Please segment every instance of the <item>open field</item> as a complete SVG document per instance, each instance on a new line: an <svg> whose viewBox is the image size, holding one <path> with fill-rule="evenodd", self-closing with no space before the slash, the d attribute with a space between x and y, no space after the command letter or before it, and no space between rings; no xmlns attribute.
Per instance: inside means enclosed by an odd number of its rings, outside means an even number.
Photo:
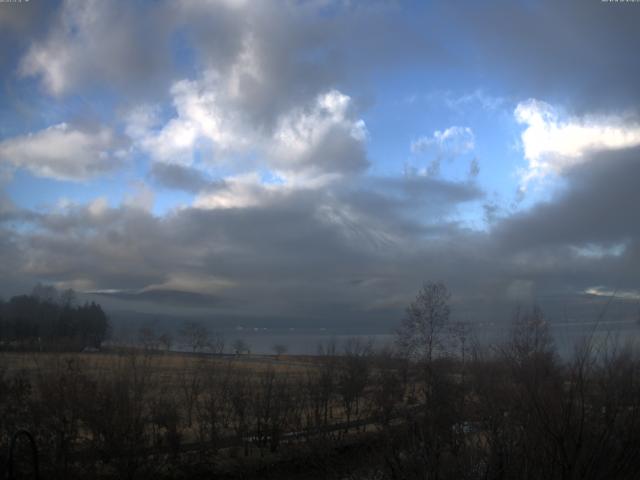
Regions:
<svg viewBox="0 0 640 480"><path fill-rule="evenodd" d="M144 358L147 366L152 372L165 374L170 376L179 374L185 370L191 370L195 368L219 368L231 365L240 369L245 369L256 372L261 372L272 369L293 374L300 374L310 368L314 368L314 357L291 357L285 356L279 359L274 356L240 355L219 355L180 353L175 352L145 355L143 350L114 350L109 352L83 353L18 352L0 351L0 367L10 372L17 371L34 372L60 368L61 364L75 363L96 374L107 372L118 366L124 361L134 355L138 358Z"/></svg>
<svg viewBox="0 0 640 480"><path fill-rule="evenodd" d="M215 452L216 463L235 458L272 457L286 445L288 450L315 437L332 438L340 445L350 430L367 432L371 412L365 408L363 384L346 405L337 394L338 359L333 357L319 358L301 358L164 353L125 350L107 353L74 353L0 352L1 406L10 414L4 421L1 447L6 448L11 432L23 427L36 435L41 454L46 458L62 458L66 476L83 461L92 459L96 474L120 475L138 471L138 463L151 456L164 458ZM129 456L135 451L138 460L131 465ZM56 460L51 467L56 471L61 467ZM104 469L95 466L105 463Z"/></svg>

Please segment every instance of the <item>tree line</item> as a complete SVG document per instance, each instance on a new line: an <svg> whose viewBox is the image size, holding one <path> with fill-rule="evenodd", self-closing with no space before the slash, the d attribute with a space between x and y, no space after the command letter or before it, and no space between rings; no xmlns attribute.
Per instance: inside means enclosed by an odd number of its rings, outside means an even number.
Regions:
<svg viewBox="0 0 640 480"><path fill-rule="evenodd" d="M0 300L0 347L7 349L35 349L80 350L86 348L99 348L109 333L110 327L108 318L100 305L94 302L79 304L74 290L59 292L53 287L37 285L30 294L13 296L7 301Z"/></svg>

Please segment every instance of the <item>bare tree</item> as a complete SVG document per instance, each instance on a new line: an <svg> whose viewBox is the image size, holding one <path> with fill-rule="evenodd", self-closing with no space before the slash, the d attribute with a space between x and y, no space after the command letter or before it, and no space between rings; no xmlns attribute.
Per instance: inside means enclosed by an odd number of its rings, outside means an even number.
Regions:
<svg viewBox="0 0 640 480"><path fill-rule="evenodd" d="M173 339L172 335L168 332L164 332L158 337L158 341L167 352L170 351L171 347L173 343Z"/></svg>
<svg viewBox="0 0 640 480"><path fill-rule="evenodd" d="M243 443L245 456L249 455L249 442L247 436L252 415L251 388L250 379L245 372L237 372L230 383L229 388L230 424L239 442Z"/></svg>
<svg viewBox="0 0 640 480"><path fill-rule="evenodd" d="M138 342L148 352L159 349L160 341L153 328L151 325L144 325L139 328L138 333Z"/></svg>
<svg viewBox="0 0 640 480"><path fill-rule="evenodd" d="M236 339L233 343L232 347L235 353L238 354L248 353L249 351L249 347L247 343L247 342L242 339Z"/></svg>
<svg viewBox="0 0 640 480"><path fill-rule="evenodd" d="M331 402L336 386L336 375L337 371L336 364L336 342L332 339L325 346L321 344L318 347L319 362L320 366L318 373L315 378L314 390L317 391L318 404L322 417L322 421L316 415L316 420L317 424L326 426L330 417L332 417Z"/></svg>
<svg viewBox="0 0 640 480"><path fill-rule="evenodd" d="M57 303L60 299L61 295L59 293L56 288L51 285L45 285L38 283L32 290L31 296L36 298L41 301L53 303Z"/></svg>
<svg viewBox="0 0 640 480"><path fill-rule="evenodd" d="M272 349L278 358L285 354L287 352L287 348L286 345L280 344L275 344L272 348Z"/></svg>
<svg viewBox="0 0 640 480"><path fill-rule="evenodd" d="M157 381L149 362L151 357L132 354L121 357L118 364L83 390L87 396L87 400L80 404L85 411L83 424L90 439L90 451L99 452L102 462L109 463L115 468L117 478L133 479L138 471L145 466L150 466L141 453L148 443L150 432L147 427L149 423L149 399L157 396Z"/></svg>
<svg viewBox="0 0 640 480"><path fill-rule="evenodd" d="M374 385L373 396L374 408L382 427L388 427L395 413L397 408L402 402L404 391L401 377L395 369L385 368L381 368L373 380Z"/></svg>
<svg viewBox="0 0 640 480"><path fill-rule="evenodd" d="M65 307L71 307L77 304L77 295L73 289L67 289L60 293L59 300L60 304Z"/></svg>
<svg viewBox="0 0 640 480"><path fill-rule="evenodd" d="M195 367L188 368L189 363L185 361L185 364L183 372L180 376L180 387L184 406L186 413L187 426L191 428L193 419L193 412L203 387L202 370L202 364L196 364Z"/></svg>
<svg viewBox="0 0 640 480"><path fill-rule="evenodd" d="M232 367L229 362L222 371L214 362L202 371L203 379L203 385L202 392L196 405L197 409L198 429L198 433L201 440L210 443L215 452L219 446L219 442L223 431L229 424L231 412L230 407L230 397L231 383L237 373Z"/></svg>
<svg viewBox="0 0 640 480"><path fill-rule="evenodd" d="M442 333L449 320L450 312L449 300L451 295L444 283L425 283L415 299L408 307L404 318L397 332L397 340L400 347L410 356L431 362L435 353L442 348Z"/></svg>
<svg viewBox="0 0 640 480"><path fill-rule="evenodd" d="M212 335L208 344L208 347L211 352L215 354L221 354L224 352L225 344L225 339L223 334L219 332L214 332L214 334Z"/></svg>
<svg viewBox="0 0 640 480"><path fill-rule="evenodd" d="M199 322L191 321L187 321L182 325L181 334L185 343L190 346L193 352L201 351L207 347L209 343L209 333L206 327Z"/></svg>
<svg viewBox="0 0 640 480"><path fill-rule="evenodd" d="M557 360L554 342L547 322L540 307L534 306L530 313L517 308L514 316L509 343L503 352L522 375L529 380L545 377L554 367Z"/></svg>
<svg viewBox="0 0 640 480"><path fill-rule="evenodd" d="M294 411L291 385L288 377L284 374L278 375L272 368L261 374L259 380L252 390L253 420L253 427L252 436L259 447L262 455L264 447L268 444L271 452L275 452L278 448L283 433L287 431L291 422L291 416Z"/></svg>
<svg viewBox="0 0 640 480"><path fill-rule="evenodd" d="M360 403L369 380L371 367L372 341L364 342L357 338L351 338L346 343L344 349L344 355L341 369L338 376L338 386L346 416L347 424L352 420L353 415L358 416L360 412Z"/></svg>
<svg viewBox="0 0 640 480"><path fill-rule="evenodd" d="M467 322L457 322L451 326L451 332L453 347L459 355L461 369L460 370L462 384L465 384L466 376L466 371L470 347L470 343L474 340L473 335L473 331L470 324Z"/></svg>

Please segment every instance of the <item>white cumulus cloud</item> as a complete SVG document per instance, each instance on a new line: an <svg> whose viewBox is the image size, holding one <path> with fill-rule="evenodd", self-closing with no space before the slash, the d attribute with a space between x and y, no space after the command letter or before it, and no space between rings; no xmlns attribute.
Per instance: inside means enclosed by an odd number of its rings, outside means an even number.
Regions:
<svg viewBox="0 0 640 480"><path fill-rule="evenodd" d="M251 207L263 204L281 188L275 185L267 185L262 182L258 174L254 173L249 173L226 178L223 186L207 192L200 193L193 202L194 207L202 209L218 209L241 208Z"/></svg>
<svg viewBox="0 0 640 480"><path fill-rule="evenodd" d="M235 88L212 71L199 80L183 80L175 83L171 90L176 114L157 129L158 120L157 110L151 107L140 107L130 113L126 130L137 146L148 153L154 160L172 164L193 165L197 152L204 152L203 161L210 164L230 163L241 173L246 172L237 156L251 152L256 154L252 163L268 168L289 179L315 177L359 171L368 165L364 144L368 135L365 123L354 114L351 97L336 90L324 92L303 105L284 112L279 118L273 130L265 129L251 121L248 114L236 100Z"/></svg>
<svg viewBox="0 0 640 480"><path fill-rule="evenodd" d="M273 137L270 149L271 156L276 167L287 172L302 170L303 172L312 171L316 173L336 173L357 171L365 167L367 163L363 145L368 135L364 121L355 117L352 112L350 97L336 90L332 90L318 96L311 107L296 109L283 116Z"/></svg>
<svg viewBox="0 0 640 480"><path fill-rule="evenodd" d="M61 123L36 132L11 138L0 142L0 162L6 163L15 167L27 169L37 176L64 180L79 181L87 179L113 169L120 165L125 152L117 148L117 142L112 130L104 127L94 132L86 131L75 128L65 123Z"/></svg>
<svg viewBox="0 0 640 480"><path fill-rule="evenodd" d="M532 180L542 178L550 174L559 174L571 167L587 160L588 154L596 151L624 149L640 145L640 124L635 121L630 121L622 116L603 116L589 115L582 117L570 117L563 119L558 109L547 103L532 98L518 104L514 112L516 121L527 126L521 136L525 159L529 163L523 175L523 189Z"/></svg>
<svg viewBox="0 0 640 480"><path fill-rule="evenodd" d="M199 80L180 80L171 87L171 93L176 114L159 129L152 129L157 122L157 114L153 108L141 107L133 111L129 116L127 131L143 150L147 151L155 160L184 165L192 164L196 148L204 142L209 142L210 147L218 152L239 151L249 148L252 132L246 132L239 112L224 104L224 95L220 92L218 75L212 71ZM219 157L210 155L209 161Z"/></svg>

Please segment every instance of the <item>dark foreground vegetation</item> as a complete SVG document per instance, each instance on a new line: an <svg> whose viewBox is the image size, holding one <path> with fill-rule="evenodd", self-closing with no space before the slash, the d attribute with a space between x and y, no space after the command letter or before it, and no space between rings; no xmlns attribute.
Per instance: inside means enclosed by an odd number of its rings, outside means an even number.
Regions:
<svg viewBox="0 0 640 480"><path fill-rule="evenodd" d="M398 333L398 349L375 352L368 343L353 339L342 347L324 346L314 358L283 357L252 363L244 357L162 353L156 350L88 354L4 353L0 370L0 453L7 458L11 435L22 428L32 433L38 447L41 478L132 478L439 479L635 479L640 477L640 360L631 349L585 339L569 360L560 361L540 310L516 314L508 341L485 349L476 344L467 325L449 326L448 292L440 285L429 284L410 307ZM16 450L16 470L25 475L34 467L25 441L19 441Z"/></svg>

